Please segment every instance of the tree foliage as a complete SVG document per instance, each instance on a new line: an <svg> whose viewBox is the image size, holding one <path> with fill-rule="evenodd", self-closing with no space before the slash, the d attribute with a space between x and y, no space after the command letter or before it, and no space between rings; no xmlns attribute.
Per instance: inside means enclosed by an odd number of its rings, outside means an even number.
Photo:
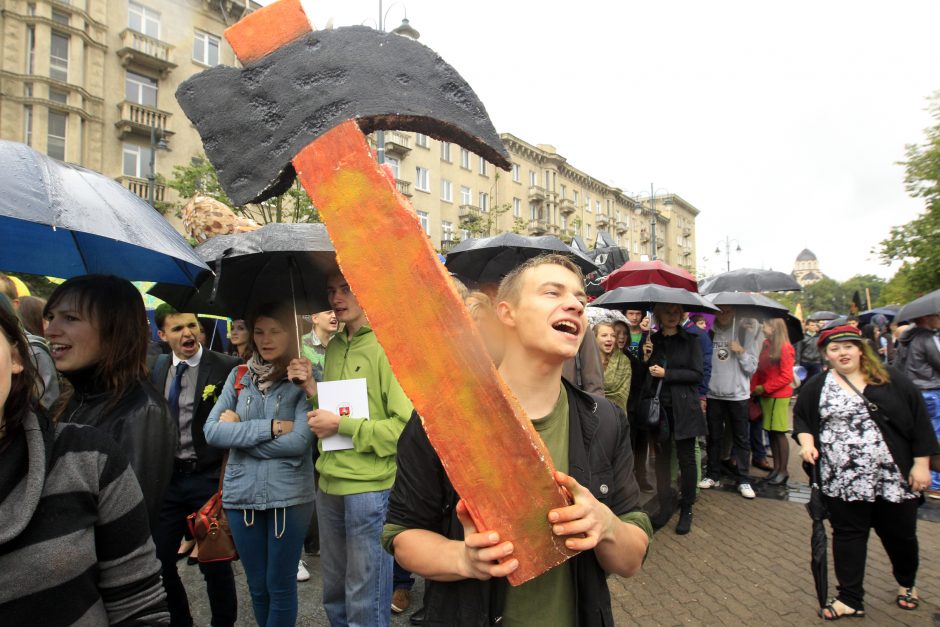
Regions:
<svg viewBox="0 0 940 627"><path fill-rule="evenodd" d="M174 207L177 211L197 192L204 194L232 208L236 214L253 219L263 224L274 222L320 222L319 215L306 192L297 181L283 194L260 203L234 206L219 182L215 169L206 157L199 157L188 166L174 166L172 178L167 181L167 186L178 192L181 201Z"/></svg>
<svg viewBox="0 0 940 627"><path fill-rule="evenodd" d="M866 288L870 294L872 307L877 307L893 302L885 300L886 281L874 275L856 275L841 283L828 277L805 287L802 292L795 292L783 294L774 294L770 296L795 311L796 303L801 303L804 314L822 310L845 314L850 313L854 294L858 292L863 310L868 308Z"/></svg>
<svg viewBox="0 0 940 627"><path fill-rule="evenodd" d="M940 288L940 92L936 92L929 100L928 110L937 124L925 130L925 141L920 144L911 144L906 147L906 160L900 163L905 166L905 185L910 196L924 199L925 211L909 223L892 228L888 238L881 242L878 252L883 262L887 264L898 260L905 261L904 273L897 282L892 281L891 292L902 301L910 300L924 293Z"/></svg>

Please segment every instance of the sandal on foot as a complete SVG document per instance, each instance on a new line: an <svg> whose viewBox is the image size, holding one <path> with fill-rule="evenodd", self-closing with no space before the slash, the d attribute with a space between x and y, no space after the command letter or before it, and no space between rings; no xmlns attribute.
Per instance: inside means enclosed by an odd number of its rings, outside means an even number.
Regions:
<svg viewBox="0 0 940 627"><path fill-rule="evenodd" d="M903 610L912 611L918 609L920 598L916 596L914 587L907 588L904 588L905 593L897 595L896 602L897 606ZM905 602L908 605L904 605Z"/></svg>
<svg viewBox="0 0 940 627"><path fill-rule="evenodd" d="M826 606L819 610L819 615L823 620L830 621L838 620L842 618L863 618L866 613L862 610L855 610L837 599L832 599ZM839 603L846 610L840 613L835 607L835 603Z"/></svg>

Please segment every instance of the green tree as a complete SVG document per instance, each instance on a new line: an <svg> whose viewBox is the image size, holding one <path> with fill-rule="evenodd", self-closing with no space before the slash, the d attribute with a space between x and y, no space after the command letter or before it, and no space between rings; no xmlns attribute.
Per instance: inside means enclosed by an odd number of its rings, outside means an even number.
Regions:
<svg viewBox="0 0 940 627"><path fill-rule="evenodd" d="M892 228L888 238L881 242L877 253L885 264L900 260L908 264L903 280L892 286L892 294L898 296L901 302L910 300L921 294L940 288L940 90L930 97L928 110L936 123L932 127L925 129L925 141L920 144L911 144L906 147L906 160L900 163L905 167L905 186L910 196L924 199L925 211L909 223Z"/></svg>
<svg viewBox="0 0 940 627"><path fill-rule="evenodd" d="M236 214L253 219L263 224L273 222L320 222L319 214L303 187L295 180L289 189L280 195L257 204L248 204L241 206L234 206L219 182L215 169L205 157L198 157L188 166L174 166L172 178L167 181L166 185L178 192L181 201L175 206L168 204L162 209L172 208L178 212L189 199L198 192L210 197L232 208Z"/></svg>

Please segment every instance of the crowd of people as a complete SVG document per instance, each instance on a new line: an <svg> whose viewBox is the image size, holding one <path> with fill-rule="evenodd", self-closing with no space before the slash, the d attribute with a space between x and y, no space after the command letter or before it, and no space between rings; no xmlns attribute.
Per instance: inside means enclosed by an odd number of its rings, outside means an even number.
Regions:
<svg viewBox="0 0 940 627"><path fill-rule="evenodd" d="M331 625L382 625L410 606L414 574L428 582L413 621L433 625L492 624L613 625L607 574L630 577L643 566L654 534L677 514L676 534L691 533L695 500L728 479L744 499L788 485L791 436L806 467L816 466L831 522L838 595L820 613L827 620L864 615L863 582L868 532L874 527L891 559L901 609L918 608L916 512L925 495L940 498L940 474L930 475L930 458L940 452L940 313L914 320L907 330L877 319L865 327L806 323L804 338L793 345L781 318L758 320L723 304L711 323L670 303L604 315L591 327L582 273L566 256L544 255L513 268L497 286L456 286L504 382L532 421L556 468L555 482L570 496L570 505L546 512L546 525L578 556L524 584L510 587L505 578L518 567L513 545L496 530L478 529L451 483L358 300L341 273L327 279L329 310L306 315L304 334L289 303L256 303L246 319L231 322L228 354L209 350L197 316L162 305L154 312L155 343L141 296L131 282L111 276L85 275L59 284L47 300L18 296L15 284L0 274L0 511L5 524L0 532L0 621L4 624L193 624L188 597L176 564L187 557L201 569L214 626L236 625L238 601L231 561L200 560L186 520L220 490L227 524L246 575L255 622L264 626L294 625L298 614L298 582L310 579L303 555L319 555L324 609ZM365 378L368 418L319 407L319 385ZM323 446L336 435L348 438L348 446Z"/></svg>

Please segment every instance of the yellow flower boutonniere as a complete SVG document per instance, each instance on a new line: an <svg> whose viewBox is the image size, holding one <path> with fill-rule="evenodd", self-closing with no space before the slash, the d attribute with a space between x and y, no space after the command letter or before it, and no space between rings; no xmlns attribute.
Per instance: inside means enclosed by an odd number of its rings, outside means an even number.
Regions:
<svg viewBox="0 0 940 627"><path fill-rule="evenodd" d="M216 393L215 395L216 390L216 386L212 384L205 386L202 397L202 400L205 401L212 397L214 402L218 400Z"/></svg>

